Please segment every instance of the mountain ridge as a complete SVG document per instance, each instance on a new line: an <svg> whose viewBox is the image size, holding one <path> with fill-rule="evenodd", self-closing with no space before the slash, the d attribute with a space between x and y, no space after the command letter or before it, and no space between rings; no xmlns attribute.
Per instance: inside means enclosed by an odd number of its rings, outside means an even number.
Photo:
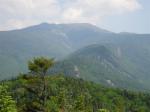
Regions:
<svg viewBox="0 0 150 112"><path fill-rule="evenodd" d="M68 76L78 77L82 78L86 80L97 82L107 86L123 88L128 89L142 90L149 91L148 87L144 87L146 86L140 82L139 79L136 75L131 74L130 71L127 71L124 66L120 60L122 60L123 59L119 57L114 54L114 51L111 51L108 46L102 45L91 45L80 49L68 56L65 60L58 62L55 66L55 67L49 72L53 74L62 73Z"/></svg>
<svg viewBox="0 0 150 112"><path fill-rule="evenodd" d="M113 32L111 31L100 27L92 24L90 23L55 23L41 22L43 23L35 24L31 25L16 29L6 30L4 30L0 31L1 32L13 31L24 30L37 27L42 27L40 26L47 28L45 27L50 28L50 25L52 27L53 26L57 26L62 25L60 26L74 25L78 25L85 26L88 27L86 26L90 27L94 27L101 30L105 32L108 32L118 34L134 34L141 35L139 34L144 35L142 34L146 35L144 34L149 35L150 35L150 33L142 33L128 32L117 32L119 33Z"/></svg>
<svg viewBox="0 0 150 112"><path fill-rule="evenodd" d="M53 57L58 61L64 59L74 52L87 46L96 45L103 45L108 49L105 49L109 55L103 56L108 60L106 63L113 61L118 63L119 68L115 69L115 72L110 69L112 69L109 64L109 68L113 74L117 73L121 75L118 76L122 81L121 76L123 74L125 74L135 78L139 82L147 88L148 88L150 84L149 85L150 80L148 80L150 76L149 77L150 70L149 65L150 67L150 44L149 46L150 40L150 35L146 34L125 34L111 33L111 32L99 29L99 28L89 24L80 24L82 23L74 24L53 24L49 25L48 23L34 26L19 30L11 31L0 32L0 72L1 80L8 78L14 77L21 72L28 72L26 66L26 62L30 59L34 57L40 56ZM101 65L97 61L90 58L93 63L95 62L97 65ZM90 75L86 76L86 75L90 73L84 73L86 80ZM101 73L97 68L95 72ZM97 53L100 49L96 49ZM106 53L101 51L103 55ZM93 70L94 70L95 65L93 65ZM94 75L92 70L91 74ZM111 79L108 79L109 83ZM108 72L105 70L106 74ZM95 78L96 80L100 78ZM90 57L90 52L89 55ZM119 73L118 72L123 72Z"/></svg>
<svg viewBox="0 0 150 112"><path fill-rule="evenodd" d="M107 30L106 30L96 26L97 25L95 25L88 23L60 23L58 24L54 23L50 23L44 22L42 23L28 26L22 28L9 30L1 31L0 32L14 31L23 30L33 29L36 28L34 29L41 28L48 29L53 27L62 26L73 26L71 25L75 26L79 26L86 27L92 28L90 27L97 29L107 32L112 32Z"/></svg>

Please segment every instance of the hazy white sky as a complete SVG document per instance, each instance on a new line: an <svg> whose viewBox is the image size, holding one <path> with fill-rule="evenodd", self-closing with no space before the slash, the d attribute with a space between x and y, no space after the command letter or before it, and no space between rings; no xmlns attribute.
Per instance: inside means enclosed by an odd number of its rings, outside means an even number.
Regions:
<svg viewBox="0 0 150 112"><path fill-rule="evenodd" d="M31 25L38 24L43 22L56 23L77 23L75 22L91 23L103 28L113 31L118 32L124 31L142 33L150 33L150 27L149 25L150 21L149 14L147 10L150 9L150 8L146 9L145 8L149 7L148 5L150 0L0 0L0 30L7 30L25 27Z"/></svg>

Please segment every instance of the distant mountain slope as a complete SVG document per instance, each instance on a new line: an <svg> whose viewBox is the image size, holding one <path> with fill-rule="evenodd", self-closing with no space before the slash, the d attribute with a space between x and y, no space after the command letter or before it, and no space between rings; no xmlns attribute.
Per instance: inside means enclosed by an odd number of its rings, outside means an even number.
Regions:
<svg viewBox="0 0 150 112"><path fill-rule="evenodd" d="M53 57L59 60L64 58L67 60L67 56L73 53L72 60L80 65L76 66L74 67L77 71L78 66L82 66L83 73L82 78L94 80L98 82L100 79L98 74L100 73L103 80L106 84L109 83L113 85L112 82L114 80L121 81L116 84L119 86L120 82L122 83L122 79L128 81L131 77L131 81L135 80L135 86L140 84L141 82L144 87L149 88L150 83L150 43L150 34L141 34L121 33L117 34L106 30L101 29L93 25L85 23L63 24L52 24L42 23L44 24L37 25L22 29L18 30L8 31L4 31L0 32L0 80L14 76L18 75L19 72L27 72L26 64L28 60L35 56L42 56ZM99 47L90 48L93 50L88 50L89 48L83 48L83 47L95 44L99 44L101 50L99 50ZM115 74L117 75L112 80L108 78L109 74ZM103 60L98 59L92 57L95 55L97 56L99 53ZM71 72L72 66L66 66L68 70L67 72ZM81 52L80 50L74 53L73 52L81 48ZM102 74L105 74L108 73L105 78ZM82 60L80 61L76 61L76 58ZM126 84L123 84L123 88L127 86ZM69 58L68 63L72 63ZM78 58L78 54L82 56ZM85 54L82 49L82 47L85 51ZM92 75L97 73L97 76ZM86 58L83 58L85 55L86 54ZM125 83L129 84L130 81ZM90 71L86 71L87 68ZM97 54L92 54L95 52ZM104 48L101 46L104 45ZM105 65L107 68L106 70Z"/></svg>
<svg viewBox="0 0 150 112"><path fill-rule="evenodd" d="M101 34L109 33L108 31L102 30L92 25L84 23L82 24L51 24L43 23L43 24L32 26L24 29L9 31L1 31L0 34L0 73L1 77L0 79L3 79L9 77L9 78L19 73L20 72L24 72L27 70L25 66L26 63L29 58L36 56L43 56L54 57L57 59L63 58L64 57L71 53L78 48L80 48L85 45L86 45L90 44L83 40L89 40L92 36L96 38L103 38L97 35ZM83 42L79 41L82 36L82 41Z"/></svg>
<svg viewBox="0 0 150 112"><path fill-rule="evenodd" d="M144 90L148 90L148 85L144 84L140 82L140 77L130 73L130 69L127 70L125 67L126 63L123 62L125 61L129 61L126 57L125 59L115 55L115 46L113 50L108 47L101 45L95 44L97 45L92 45L81 49L75 52L66 59L64 61L58 62L54 68L54 69L51 70L52 73L61 73L61 72L67 75L72 76L79 77L88 80L115 87L127 88L129 89ZM128 63L128 66L133 66L131 65L132 63L133 65L135 64L131 62L131 64ZM112 45L111 48L113 47Z"/></svg>

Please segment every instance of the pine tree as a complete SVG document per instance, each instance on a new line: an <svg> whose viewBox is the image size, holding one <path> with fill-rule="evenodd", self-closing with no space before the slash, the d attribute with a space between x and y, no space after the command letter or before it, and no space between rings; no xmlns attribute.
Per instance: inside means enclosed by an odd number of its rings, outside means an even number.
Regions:
<svg viewBox="0 0 150 112"><path fill-rule="evenodd" d="M28 92L29 92L31 99L29 100L32 100L31 105L27 105L29 106L27 110L34 111L34 110L39 111L43 111L45 112L46 103L48 96L48 94L47 89L48 91L47 77L46 79L48 69L49 69L54 65L54 61L53 59L49 59L42 57L38 57L33 59L28 62L28 68L30 72L31 75L29 77L30 83L28 83L25 87Z"/></svg>

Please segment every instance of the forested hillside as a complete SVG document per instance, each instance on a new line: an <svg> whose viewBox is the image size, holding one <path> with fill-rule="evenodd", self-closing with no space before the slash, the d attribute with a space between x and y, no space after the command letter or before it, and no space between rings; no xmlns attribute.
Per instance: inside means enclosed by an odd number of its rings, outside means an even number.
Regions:
<svg viewBox="0 0 150 112"><path fill-rule="evenodd" d="M0 112L150 112L150 0L0 0Z"/></svg>
<svg viewBox="0 0 150 112"><path fill-rule="evenodd" d="M86 23L63 24L53 24L44 23L37 25L17 30L7 31L0 31L0 76L1 76L0 80L14 77L21 72L27 72L26 62L31 58L37 56L55 57L58 60L65 58L69 55L77 50L90 45L97 44L104 45L108 47L116 53L116 54L124 64L124 68L129 73L127 74L139 77L143 80L147 80L147 85L149 84L147 78L149 75L150 70L149 66L150 60L149 61L150 53L150 34L141 34L119 33L115 33L105 30L93 25Z"/></svg>
<svg viewBox="0 0 150 112"><path fill-rule="evenodd" d="M107 86L124 88L132 90L134 89L135 90L150 91L148 82L149 80L148 76L147 75L148 80L144 80L144 75L137 75L139 74L133 70L136 70L132 67L135 67L134 63L126 58L125 57L124 59L125 55L120 53L122 52L115 47L117 46L111 46L111 49L109 45L108 45L93 44L95 45L91 45L78 50L70 55L65 59L62 61L58 61L53 68L49 72L54 74L55 73L62 73L68 76L70 76L82 78L85 80L93 81ZM121 56L119 55L123 55L123 57Z"/></svg>
<svg viewBox="0 0 150 112"><path fill-rule="evenodd" d="M20 74L17 78L9 80L1 81L0 84L0 112L149 112L150 108L150 94L148 93L140 92L128 91L124 89L110 88L91 82L83 80L79 78L73 78L65 76L61 74L54 75L49 77L48 70L54 66L55 62L53 59L48 59L43 57L39 57L29 61L28 64L28 68L30 72L26 74Z"/></svg>
<svg viewBox="0 0 150 112"><path fill-rule="evenodd" d="M20 73L24 73L28 72L27 66L26 62L30 59L36 56L52 57L56 59L59 64L64 66L57 67L54 72L58 73L61 72L67 75L76 76L87 80L96 82L106 85L117 87L132 89L136 90L149 91L150 83L150 46L150 35L148 34L117 33L114 33L97 27L97 26L86 23L62 24L50 24L44 23L42 24L33 26L22 29L9 31L0 31L0 80L9 79L15 77Z"/></svg>
<svg viewBox="0 0 150 112"><path fill-rule="evenodd" d="M4 81L2 85L6 85L10 88L8 88L8 92L10 92L13 98L16 103L16 107L18 111L19 112L39 112L39 110L44 108L45 112L149 112L150 108L150 95L148 94L133 92L124 90L108 88L105 87L91 82L84 81L81 79L76 79L68 77L65 77L61 75L55 75L57 76L52 76L46 77L47 82L48 86L47 91L48 98L46 100L46 105L43 107L38 96L41 93L39 80L37 77L29 76L21 76L16 79L8 81ZM36 94L30 90L35 89ZM102 111L103 108L106 111ZM28 88L26 87L30 87L30 89Z"/></svg>

